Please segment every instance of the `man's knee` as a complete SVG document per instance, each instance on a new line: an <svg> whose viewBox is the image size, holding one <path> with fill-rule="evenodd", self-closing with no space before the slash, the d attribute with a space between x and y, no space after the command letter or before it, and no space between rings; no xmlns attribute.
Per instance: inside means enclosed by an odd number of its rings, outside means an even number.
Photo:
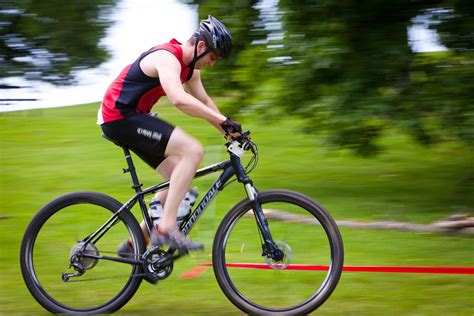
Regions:
<svg viewBox="0 0 474 316"><path fill-rule="evenodd" d="M204 148L202 144L196 140L193 140L189 145L186 149L187 149L185 154L187 157L191 157L199 161L199 163L202 159L204 152Z"/></svg>
<svg viewBox="0 0 474 316"><path fill-rule="evenodd" d="M185 158L192 158L196 159L200 161L202 159L204 151L203 145L197 140L180 129L176 128L171 137L167 147L166 154L178 156L180 159Z"/></svg>
<svg viewBox="0 0 474 316"><path fill-rule="evenodd" d="M178 156L182 159L190 159L195 160L200 162L202 158L204 153L204 149L202 144L198 141L192 137L188 137L185 141L184 139L180 148Z"/></svg>

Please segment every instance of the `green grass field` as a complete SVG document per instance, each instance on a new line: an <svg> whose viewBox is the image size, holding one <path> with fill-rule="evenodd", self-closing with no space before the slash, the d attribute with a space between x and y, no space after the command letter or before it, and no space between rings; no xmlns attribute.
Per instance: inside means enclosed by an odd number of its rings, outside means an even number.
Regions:
<svg viewBox="0 0 474 316"><path fill-rule="evenodd" d="M251 176L259 190L284 188L303 192L324 205L336 220L390 220L429 223L454 213L474 211L474 153L457 142L448 142L432 147L419 147L404 136L394 132L387 133L379 142L386 150L378 156L367 159L352 156L349 150L330 148L320 139L299 132L299 122L294 119L263 122L243 115L241 120L245 128L249 128L260 150L259 164ZM0 220L0 314L47 314L31 296L23 283L19 266L19 249L22 236L33 215L47 202L64 193L87 190L103 192L123 202L132 195L129 176L120 171L125 164L121 150L100 137L101 130L95 123L97 104L61 108L0 113L0 215L7 217ZM343 273L338 287L331 298L316 312L327 315L474 315L474 275L460 275L358 273ZM240 184L234 183L219 196L192 233L191 237L204 243L207 250L176 262L174 275L154 286L144 282L136 295L118 314L129 315L149 314L157 311L179 315L238 315L242 314L221 294L211 269L195 279L180 279L179 275L193 268L198 263L209 262L213 235L226 210L245 195ZM474 244L472 235L440 234L342 228L346 255L345 265L474 266ZM226 159L223 138L205 122L186 116L163 104L159 109L161 116L182 127L206 145L206 151L203 166ZM146 187L160 180L144 163L135 158L139 176ZM211 175L196 182L203 193L213 180Z"/></svg>

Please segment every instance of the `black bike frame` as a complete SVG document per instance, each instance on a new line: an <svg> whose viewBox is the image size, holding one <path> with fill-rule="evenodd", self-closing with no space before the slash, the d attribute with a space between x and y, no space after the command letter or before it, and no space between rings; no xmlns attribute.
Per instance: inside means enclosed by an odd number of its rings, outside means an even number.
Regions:
<svg viewBox="0 0 474 316"><path fill-rule="evenodd" d="M224 170L201 200L198 205L181 227L182 232L187 235L191 230L198 219L210 203L224 187L231 177L236 175L239 182L243 183L253 206L255 217L266 245L269 251L276 247L271 236L269 229L258 199L258 194L241 163L240 157L230 152L230 159L201 169L196 172L194 179L222 170ZM144 196L169 188L170 183L169 181L141 190L142 186L139 182L130 152L127 147L122 147L127 162L128 168L124 169L124 173L130 172L133 184L132 187L137 193L129 200L108 220L96 231L84 239L84 244L81 248L82 253L90 242L95 244L108 230L120 221L119 214L125 210L131 210L138 200L149 235L152 232L153 224L149 215L144 198ZM96 256L83 253L83 257L88 257L115 261L133 264L139 264L141 260L103 256Z"/></svg>

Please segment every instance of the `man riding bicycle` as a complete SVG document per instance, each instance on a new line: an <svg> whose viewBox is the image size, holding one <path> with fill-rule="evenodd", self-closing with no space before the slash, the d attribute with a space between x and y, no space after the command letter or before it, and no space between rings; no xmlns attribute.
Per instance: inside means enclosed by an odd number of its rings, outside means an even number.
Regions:
<svg viewBox="0 0 474 316"><path fill-rule="evenodd" d="M160 201L164 209L158 228L154 228L150 237L152 245L168 245L182 251L201 249L203 245L192 241L179 231L176 222L178 208L189 189L194 176L203 156L203 146L194 138L178 127L173 126L159 118L149 115L152 108L161 96L166 95L171 103L186 114L206 120L227 136L238 137L242 130L240 124L223 115L206 92L201 81L200 72L202 68L214 65L219 58L225 58L230 55L232 44L231 34L221 22L209 15L208 19L202 20L198 29L186 43L182 44L175 39L167 43L156 46L140 55L136 61L123 69L119 76L113 81L106 92L98 114L98 123L107 137L122 145L126 145L164 178L170 181L169 189L156 194L153 200ZM134 253L130 241L125 241L118 249L119 254ZM143 221L141 225L145 236L149 236Z"/></svg>

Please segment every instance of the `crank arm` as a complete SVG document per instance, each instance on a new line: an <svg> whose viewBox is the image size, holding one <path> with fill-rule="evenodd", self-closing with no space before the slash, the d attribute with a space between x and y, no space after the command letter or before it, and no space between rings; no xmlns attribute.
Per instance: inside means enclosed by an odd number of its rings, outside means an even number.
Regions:
<svg viewBox="0 0 474 316"><path fill-rule="evenodd" d="M188 253L179 253L175 255L169 255L160 259L153 263L153 267L156 269L160 269L158 268L164 267L175 261L177 259ZM174 251L173 249L172 251Z"/></svg>

